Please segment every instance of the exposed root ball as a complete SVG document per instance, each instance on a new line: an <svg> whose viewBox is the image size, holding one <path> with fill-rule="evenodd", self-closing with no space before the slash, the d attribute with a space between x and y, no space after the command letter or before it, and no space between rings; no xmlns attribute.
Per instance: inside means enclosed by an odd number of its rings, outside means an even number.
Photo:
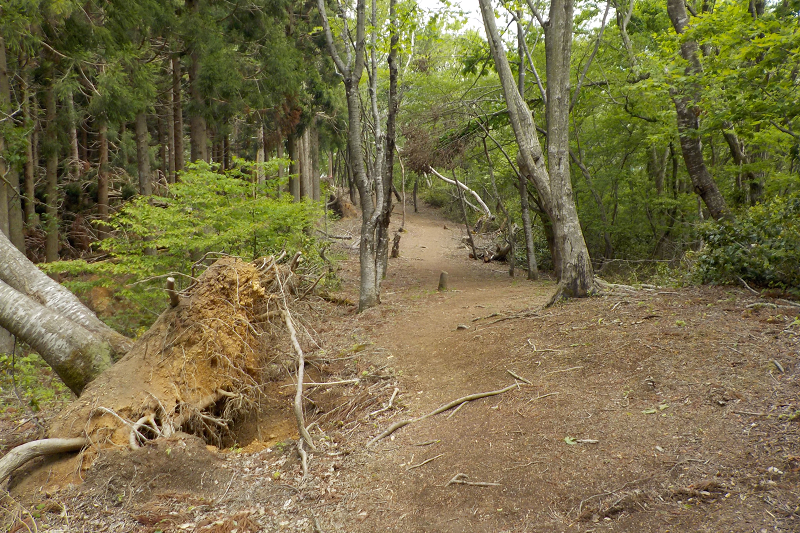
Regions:
<svg viewBox="0 0 800 533"><path fill-rule="evenodd" d="M63 411L52 424L50 434L61 438L84 436L89 439L93 451L110 447L137 448L149 440L181 431L201 436L208 442L221 439L236 416L249 408L260 391L261 375L270 346L274 344L269 328L263 328L268 318L280 319L275 294L271 294L275 274L292 276L272 268L259 269L252 264L232 258L223 258L210 267L177 306L166 310L123 359L87 386L82 396ZM83 462L84 467L91 463L94 454L90 450Z"/></svg>

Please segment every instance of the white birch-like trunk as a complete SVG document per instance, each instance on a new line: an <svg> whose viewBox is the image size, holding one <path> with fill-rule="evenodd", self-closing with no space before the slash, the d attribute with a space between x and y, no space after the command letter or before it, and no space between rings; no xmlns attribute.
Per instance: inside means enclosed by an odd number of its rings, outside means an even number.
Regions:
<svg viewBox="0 0 800 533"><path fill-rule="evenodd" d="M69 388L78 396L88 383L112 365L112 349L110 344L86 329L57 313L35 302L27 296L19 292L4 282L0 280L0 325L35 349Z"/></svg>
<svg viewBox="0 0 800 533"><path fill-rule="evenodd" d="M132 341L107 326L71 292L42 272L15 247L4 235L0 235L0 279L18 292L29 297L39 304L81 326L109 343L113 348L115 358L121 358L133 345ZM30 339L20 337L20 339L31 344Z"/></svg>

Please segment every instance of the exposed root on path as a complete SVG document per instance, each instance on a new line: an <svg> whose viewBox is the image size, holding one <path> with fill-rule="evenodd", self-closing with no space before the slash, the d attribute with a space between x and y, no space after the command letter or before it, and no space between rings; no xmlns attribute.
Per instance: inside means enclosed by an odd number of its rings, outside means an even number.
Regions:
<svg viewBox="0 0 800 533"><path fill-rule="evenodd" d="M442 406L427 414L417 418L400 421L393 424L388 428L377 436L370 440L366 446L368 448L378 441L390 435L399 429L412 423L421 421L437 414L441 413L470 401L501 394L520 386L518 382L502 389L481 393L472 394L452 401Z"/></svg>

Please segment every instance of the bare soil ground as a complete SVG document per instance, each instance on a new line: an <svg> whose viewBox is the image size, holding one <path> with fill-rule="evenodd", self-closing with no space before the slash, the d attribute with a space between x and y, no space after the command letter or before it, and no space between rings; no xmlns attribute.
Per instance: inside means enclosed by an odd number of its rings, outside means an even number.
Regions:
<svg viewBox="0 0 800 533"><path fill-rule="evenodd" d="M736 288L662 288L626 291L542 309L555 284L508 277L505 264L472 262L460 242L462 230L427 208L408 217L399 258L391 260L381 306L356 316L352 308L309 302L302 321L320 347L306 341L313 380L360 379L359 383L314 389L307 406L319 449L311 454L310 477L302 479L290 411L291 380L273 383L261 418L241 421L236 445L221 450L185 434L132 451L106 452L77 486L27 485L18 481L0 507L12 519L10 531L242 531L450 532L727 531L731 532L800 531L800 386L798 309L779 301L764 301ZM365 444L394 422L423 415L459 397L505 388L517 382L517 387L402 427L368 449ZM357 300L357 255L353 249L341 266L342 295ZM0 436L5 443L20 439L20 429L5 420ZM440 271L449 272L450 291L435 292ZM339 234L355 224L344 220L336 230Z"/></svg>

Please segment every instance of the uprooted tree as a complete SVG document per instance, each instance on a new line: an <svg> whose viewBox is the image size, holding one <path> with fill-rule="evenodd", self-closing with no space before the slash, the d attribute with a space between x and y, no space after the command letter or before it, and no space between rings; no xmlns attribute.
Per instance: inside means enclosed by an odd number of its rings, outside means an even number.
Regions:
<svg viewBox="0 0 800 533"><path fill-rule="evenodd" d="M299 275L294 271L299 254L285 265L272 256L251 262L227 256L212 265L162 313L150 329L135 343L109 329L73 295L6 246L14 248L4 237L0 237L0 250L5 260L0 261L0 325L37 350L78 396L52 421L47 439L20 445L0 460L0 483L27 461L40 455L85 449L81 464L85 469L100 449L124 446L136 449L149 440L182 432L199 435L209 442L221 442L230 432L232 423L256 404L271 363L288 366L286 355L298 350L288 301L301 298ZM302 405L295 407L302 437L308 437L302 422Z"/></svg>

